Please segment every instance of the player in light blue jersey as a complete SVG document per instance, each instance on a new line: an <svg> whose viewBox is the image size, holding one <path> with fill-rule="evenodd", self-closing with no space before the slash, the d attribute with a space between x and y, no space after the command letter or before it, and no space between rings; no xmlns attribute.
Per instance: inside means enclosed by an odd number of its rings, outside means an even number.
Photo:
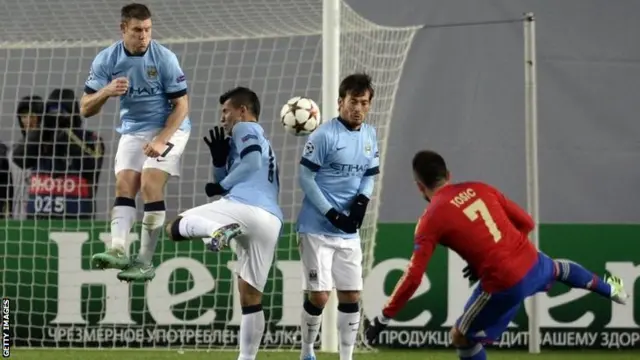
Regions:
<svg viewBox="0 0 640 360"><path fill-rule="evenodd" d="M240 351L239 360L253 360L256 356L265 326L265 321L262 309L262 295L273 260L283 221L283 215L278 203L279 187L279 177L276 157L269 141L265 136L263 128L257 123L260 112L260 103L257 95L248 88L238 87L222 95L219 101L222 106L222 126L211 129L211 139L204 139L211 151L215 182L207 184L205 190L209 197L223 195L221 199L186 211L167 226L167 232L173 240L178 241L197 238L202 238L207 248L213 251L220 251L233 239L238 260L236 270L241 304L243 313L240 328Z"/></svg>
<svg viewBox="0 0 640 360"><path fill-rule="evenodd" d="M98 53L91 66L90 74L85 84L85 92L81 100L81 112L84 117L97 115L109 98L118 97L120 102L120 126L116 129L121 134L115 158L116 196L111 215L112 245L106 252L95 254L92 260L97 267L122 269L117 275L120 280L151 280L155 275L152 262L159 234L165 221L164 189L169 177L180 175L180 160L190 134L190 122L188 118L188 103L186 79L175 53L151 39L151 13L144 4L129 4L121 9L121 28L123 39ZM126 255L126 239L136 219L135 198L139 190L144 201L144 213L142 224L140 253L133 262Z"/></svg>
<svg viewBox="0 0 640 360"><path fill-rule="evenodd" d="M372 126L363 123L369 110L374 91L370 77L365 74L353 74L342 80L339 90L339 116L323 124L311 134L305 146L300 163L300 185L305 195L297 222L297 228L303 268L304 288L309 294L304 303L301 322L302 330L302 347L300 359L305 360L315 360L313 347L320 328L321 314L331 291L335 286L338 296L338 328L340 339L340 360L351 360L359 326L359 294L362 288L362 253L358 231L363 221L368 203L373 191L375 175L379 174L379 159L376 132Z"/></svg>

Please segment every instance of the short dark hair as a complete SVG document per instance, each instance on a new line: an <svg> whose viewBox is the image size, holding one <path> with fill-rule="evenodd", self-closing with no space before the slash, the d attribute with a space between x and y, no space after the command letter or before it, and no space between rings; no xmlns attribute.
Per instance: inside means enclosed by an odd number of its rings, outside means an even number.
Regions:
<svg viewBox="0 0 640 360"><path fill-rule="evenodd" d="M149 9L146 5L137 3L133 3L126 5L121 8L121 22L127 22L132 19L140 20L141 21L146 20L151 18L151 13Z"/></svg>
<svg viewBox="0 0 640 360"><path fill-rule="evenodd" d="M423 150L415 154L412 163L414 172L418 179L429 189L433 189L446 180L449 173L444 159L441 155L434 151L428 150Z"/></svg>
<svg viewBox="0 0 640 360"><path fill-rule="evenodd" d="M29 114L40 116L44 115L44 101L41 96L35 95L28 95L30 96L25 96L21 98L18 104L16 112L18 116Z"/></svg>
<svg viewBox="0 0 640 360"><path fill-rule="evenodd" d="M342 100L348 95L356 96L360 96L364 95L368 90L369 94L369 98L372 99L374 96L375 91L372 84L372 77L365 73L356 73L348 76L343 79L340 84L339 89L339 96Z"/></svg>
<svg viewBox="0 0 640 360"><path fill-rule="evenodd" d="M220 96L219 101L220 105L223 105L229 99L231 103L236 109L244 105L258 120L260 113L260 102L258 97L256 93L250 89L245 87L236 87L236 88L229 90Z"/></svg>

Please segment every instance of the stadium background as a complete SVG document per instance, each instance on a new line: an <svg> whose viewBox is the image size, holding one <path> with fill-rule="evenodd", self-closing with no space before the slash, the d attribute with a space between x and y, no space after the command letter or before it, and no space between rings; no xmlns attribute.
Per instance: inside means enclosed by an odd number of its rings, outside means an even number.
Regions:
<svg viewBox="0 0 640 360"><path fill-rule="evenodd" d="M594 0L536 1L487 0L482 2L413 0L402 0L402 6L387 0L347 0L356 12L378 24L400 26L518 18L524 11L533 11L537 18L539 102L540 219L545 222L636 222L638 218L634 193L640 179L635 164L640 164L639 120L640 102L636 101L637 85L633 80L640 75L640 49L633 34L640 33L640 25L633 16L640 8L640 4L632 1L603 2ZM415 150L427 147L439 150L447 157L457 179L479 179L492 182L523 204L525 200L524 108L521 24L424 29L415 37L402 74L394 108L386 158L380 222L412 222L425 205L414 192L396 189L411 189L410 159ZM21 63L16 49L9 57L0 57L0 65L5 70L0 125L2 130L0 140L10 143L20 135L13 115L18 97L28 94L29 89L44 96L60 83L81 91L94 50L90 48L83 51L58 52L52 61L43 49L37 57L43 59L35 78L28 69L34 62ZM196 168L197 184L183 189L181 206L191 206L201 200L194 197L194 191L200 191L209 174L207 153L185 157L184 169ZM87 118L85 126L99 131L108 146L101 177L101 184L113 184L114 124ZM192 98L206 94L210 97L205 114L191 113L196 122L204 121L203 130L218 119L217 92L199 84L191 86ZM101 186L97 197L102 200L97 209L105 217L111 202L112 186ZM225 78L226 86L232 86L234 79L217 72L223 68L219 64L209 78ZM191 56L181 56L187 72L198 47L189 47ZM11 22L2 22L0 28L4 34L14 32ZM320 88L320 78L315 76L306 88ZM199 132L193 131L191 147L202 140ZM114 3L104 13L117 15L118 4ZM290 73L299 74L304 84L306 75L292 66ZM114 113L114 101L104 111ZM191 111L204 107L196 102ZM287 41L276 44L286 49ZM82 55L82 62L71 58ZM270 59L265 57L258 60L268 63ZM116 21L112 26L117 37ZM278 91L276 84L268 89Z"/></svg>
<svg viewBox="0 0 640 360"><path fill-rule="evenodd" d="M404 0L401 5L387 0L346 0L356 12L379 25L401 26L519 18L524 11L535 12L537 20L539 99L540 187L541 221L546 224L632 224L638 222L636 189L640 176L637 170L640 154L637 90L636 80L640 74L640 51L634 34L640 33L640 25L636 19L640 4L630 1L530 1L488 0L484 2ZM413 190L410 173L410 158L416 150L427 147L441 151L449 161L457 180L478 179L495 184L520 203L525 201L524 107L521 24L426 29L417 32L403 70L394 108L385 163L379 223L412 223L425 205ZM0 65L5 70L0 117L0 140L11 144L19 135L14 114L17 99L30 91L45 95L54 87L69 86L80 92L94 50L75 50L58 51L42 50L36 56L48 63L34 74L14 51L1 50ZM114 139L113 124L87 119L86 126L99 132L106 142L107 150L98 199L99 218L106 219L112 196ZM209 174L207 153L186 157L183 169L196 169L195 177L178 191L180 208L202 202L199 193ZM573 244L599 245L599 241L615 240L615 249L625 251L619 244L635 241L630 247L638 255L637 238L629 239L639 230L615 227L610 230L567 232ZM206 107L201 103L192 107L206 110L201 114L191 114L195 122L206 121L211 124L217 120L217 92L191 85L192 94L212 96ZM410 229L399 224L398 233L389 228L384 234L410 236ZM300 87L318 90L320 78L316 76ZM581 253L577 256L604 270L603 259L591 261ZM573 248L565 243L559 255L572 256ZM11 31L12 22L0 22L0 30ZM184 45L191 50L208 51L205 46ZM105 11L117 12L119 3L105 7ZM194 132L192 143L198 142L202 129ZM284 50L289 43L282 42L272 45ZM220 74L230 88L234 80ZM112 102L106 110L113 114L115 107ZM23 58L34 59L33 53L26 52ZM630 256L627 260L637 264L639 258ZM639 320L629 326L637 332ZM56 6L65 7L66 1L56 1ZM188 64L193 59L182 56L183 63ZM553 241L562 241L561 235L554 235ZM298 68L290 71L302 75ZM585 236L576 240L576 233ZM291 94L280 94L285 99Z"/></svg>

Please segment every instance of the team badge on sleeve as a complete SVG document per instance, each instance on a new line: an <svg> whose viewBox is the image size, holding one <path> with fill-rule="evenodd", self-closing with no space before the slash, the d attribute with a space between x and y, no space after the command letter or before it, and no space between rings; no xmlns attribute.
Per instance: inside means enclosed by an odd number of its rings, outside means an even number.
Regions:
<svg viewBox="0 0 640 360"><path fill-rule="evenodd" d="M315 149L315 145L310 141L308 141L305 145L303 154L304 156L308 156L312 154L313 153Z"/></svg>

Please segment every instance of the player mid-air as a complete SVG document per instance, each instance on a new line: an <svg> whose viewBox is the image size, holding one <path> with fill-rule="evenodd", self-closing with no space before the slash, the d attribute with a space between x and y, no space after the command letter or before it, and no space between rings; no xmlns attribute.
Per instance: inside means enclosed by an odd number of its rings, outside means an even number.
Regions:
<svg viewBox="0 0 640 360"><path fill-rule="evenodd" d="M211 152L215 182L206 184L205 191L208 197L223 195L219 200L185 211L166 227L166 231L174 241L202 238L208 250L219 251L233 239L238 260L236 269L242 312L239 341L240 352L238 360L254 360L258 351L265 326L265 320L262 308L262 295L273 260L283 222L283 214L278 204L279 186L279 174L276 156L261 126L257 123L260 113L260 103L256 93L247 88L238 87L223 94L219 101L222 106L222 127L216 127L210 131L211 138L204 138Z"/></svg>
<svg viewBox="0 0 640 360"><path fill-rule="evenodd" d="M179 176L181 156L189 138L191 125L188 116L187 82L175 53L151 39L151 13L144 4L130 4L121 8L121 28L123 39L98 53L91 66L90 74L85 84L85 92L81 100L81 112L84 117L97 115L108 99L116 96L120 101L120 127L116 130L121 134L115 158L116 196L111 214L112 245L106 252L95 254L91 260L97 267L122 269L117 275L120 280L152 280L155 274L152 262L159 234L165 222L164 189L169 176ZM136 206L135 199L140 190L144 203L140 251L135 261L130 261L126 253L126 239L136 219Z"/></svg>
<svg viewBox="0 0 640 360"><path fill-rule="evenodd" d="M379 174L379 156L375 128L363 122L369 111L374 93L371 78L365 74L353 74L343 79L340 85L338 102L339 116L323 124L311 134L304 148L300 164L300 185L305 195L297 221L297 229L303 269L304 289L307 293L301 317L302 339L301 360L315 360L314 344L320 328L323 309L333 288L337 289L338 301L338 328L340 340L340 360L351 360L360 322L359 295L363 285L362 274L362 253L358 230L362 224L368 203L373 191L375 175Z"/></svg>
<svg viewBox="0 0 640 360"><path fill-rule="evenodd" d="M566 260L554 260L536 249L527 238L534 225L532 218L516 204L490 185L479 182L451 183L448 169L442 156L432 151L421 151L416 154L413 160L414 178L421 193L430 205L420 218L416 228L413 254L408 267L382 312L366 331L367 343L375 344L380 333L414 294L419 285L436 245L440 244L454 251L469 264L470 276L479 279L479 283L465 306L462 314L451 331L451 338L460 359L473 360L482 360L487 358L483 345L498 340L516 314L522 302L528 297L548 290L554 282L558 281L571 287L589 290L619 304L625 304L628 297L619 278L613 276L601 278L593 274L577 263Z"/></svg>

